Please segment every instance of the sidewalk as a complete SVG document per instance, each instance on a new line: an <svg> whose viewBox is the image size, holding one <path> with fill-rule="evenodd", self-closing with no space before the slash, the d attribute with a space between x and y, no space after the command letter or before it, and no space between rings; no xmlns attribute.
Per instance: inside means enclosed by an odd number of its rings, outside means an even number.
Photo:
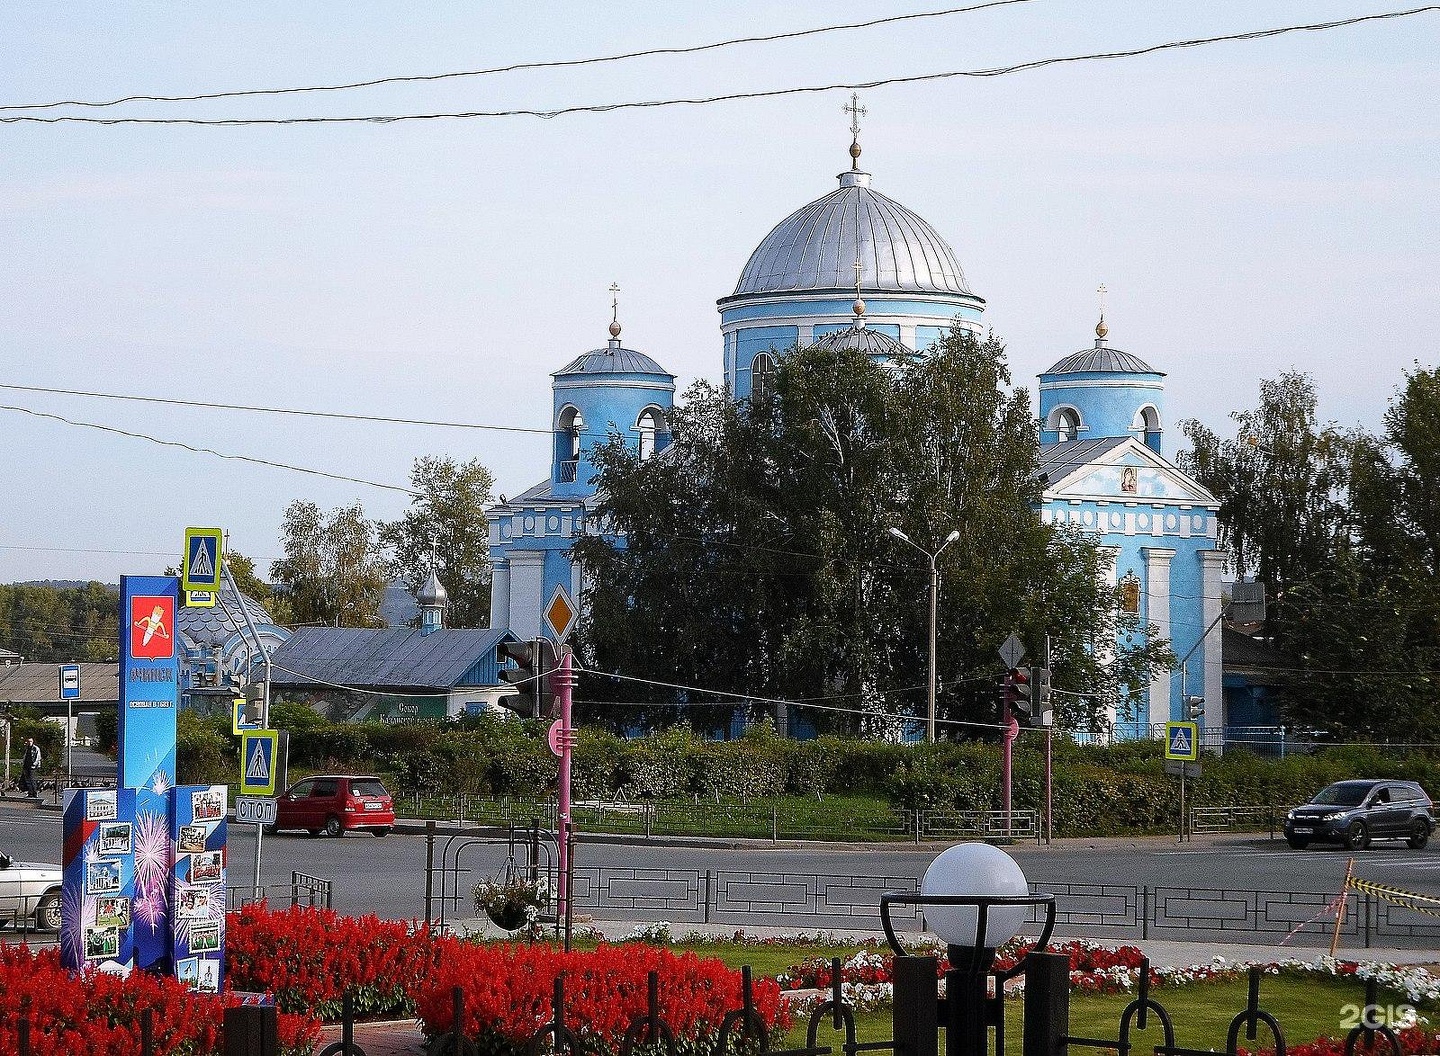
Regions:
<svg viewBox="0 0 1440 1056"><path fill-rule="evenodd" d="M1106 945L1135 945L1144 950L1154 967L1179 967L1209 963L1219 956L1230 962L1269 962L1288 958L1314 963L1329 952L1327 948L1155 940L1132 942L1125 939L1099 939ZM416 1021L357 1023L354 1033L355 1043L364 1049L366 1056L423 1056L424 1038ZM1432 973L1440 969L1440 954L1426 950L1362 949L1343 947L1336 952L1339 959L1429 966ZM612 941L651 922L621 921L593 921L588 924ZM735 928L688 929L684 924L673 928L676 940L699 931L719 939L733 939ZM774 938L795 935L795 929L758 926L743 929L748 938ZM488 922L482 918L454 922L457 929L494 934ZM883 932L856 931L834 938L884 941ZM337 1025L326 1027L318 1050L340 1040L341 1028ZM905 933L902 942L913 935Z"/></svg>

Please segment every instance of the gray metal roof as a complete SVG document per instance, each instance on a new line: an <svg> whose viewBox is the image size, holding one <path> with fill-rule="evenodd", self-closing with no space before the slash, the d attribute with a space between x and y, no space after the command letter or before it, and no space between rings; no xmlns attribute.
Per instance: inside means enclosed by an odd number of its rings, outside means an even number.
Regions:
<svg viewBox="0 0 1440 1056"><path fill-rule="evenodd" d="M1113 448L1128 441L1129 437L1103 437L1040 445L1038 471L1052 484L1062 479L1080 466L1088 465Z"/></svg>
<svg viewBox="0 0 1440 1056"><path fill-rule="evenodd" d="M241 605L246 609L257 626L274 624L271 616L259 603L245 595L238 596L226 583L220 590L216 606L203 608L180 607L176 619L179 632L192 646L212 646L224 644L236 631L246 627Z"/></svg>
<svg viewBox="0 0 1440 1056"><path fill-rule="evenodd" d="M912 351L894 338L866 327L853 326L842 330L835 331L822 335L813 342L813 348L828 350L842 349L858 351L873 356L886 356L893 357L910 355Z"/></svg>
<svg viewBox="0 0 1440 1056"><path fill-rule="evenodd" d="M1045 374L1062 374L1096 372L1101 373L1134 373L1164 376L1163 372L1157 371L1138 357L1120 350L1098 345L1094 347L1080 350L1064 358L1049 369Z"/></svg>
<svg viewBox="0 0 1440 1056"><path fill-rule="evenodd" d="M673 380L673 376L648 355L619 345L618 341L613 341L606 347L584 353L553 374L555 377L578 374L628 374L633 373L656 374Z"/></svg>
<svg viewBox="0 0 1440 1056"><path fill-rule="evenodd" d="M19 704L59 704L58 665L53 663L22 663L0 669L0 702ZM83 702L117 702L119 694L119 666L115 663L80 663L81 695L79 700Z"/></svg>
<svg viewBox="0 0 1440 1056"><path fill-rule="evenodd" d="M272 654L272 681L279 685L306 685L324 682L358 686L443 689L455 686L466 672L506 637L507 631L494 629L446 628L425 635L413 628L381 629L300 627L289 640Z"/></svg>
<svg viewBox="0 0 1440 1056"><path fill-rule="evenodd" d="M929 224L907 208L869 187L869 173L851 171L840 174L841 187L790 215L768 234L746 263L733 296L773 292L809 290L855 290L856 282L854 264L858 259L862 265L860 285L865 292L882 291L957 294L971 294L952 248Z"/></svg>

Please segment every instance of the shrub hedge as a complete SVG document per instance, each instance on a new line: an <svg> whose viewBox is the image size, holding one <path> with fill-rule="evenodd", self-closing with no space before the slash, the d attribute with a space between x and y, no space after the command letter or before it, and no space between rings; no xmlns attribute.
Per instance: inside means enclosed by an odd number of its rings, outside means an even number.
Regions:
<svg viewBox="0 0 1440 1056"><path fill-rule="evenodd" d="M574 794L581 799L653 800L687 798L727 801L838 793L876 796L901 809L950 810L994 809L999 806L999 746L982 742L901 745L834 736L799 742L778 737L767 726L754 727L739 741L708 741L681 725L641 738L627 739L582 727L574 756ZM537 798L553 795L559 765L546 745L544 724L480 716L454 722L404 725L328 723L305 708L276 707L275 725L289 730L291 773L357 769L385 774L399 793ZM1057 737L1054 742L1053 798L1056 834L1095 835L1171 830L1179 823L1176 781L1163 772L1163 745L1148 741L1104 747L1081 747ZM1189 789L1193 805L1287 805L1305 801L1328 782L1361 775L1417 780L1433 794L1440 793L1440 750L1336 746L1280 760L1237 749L1204 758L1204 773ZM196 721L181 724L181 780L224 780L236 767L230 731ZM1028 732L1017 743L1014 755L1012 803L1021 808L1038 806L1043 795L1043 741Z"/></svg>

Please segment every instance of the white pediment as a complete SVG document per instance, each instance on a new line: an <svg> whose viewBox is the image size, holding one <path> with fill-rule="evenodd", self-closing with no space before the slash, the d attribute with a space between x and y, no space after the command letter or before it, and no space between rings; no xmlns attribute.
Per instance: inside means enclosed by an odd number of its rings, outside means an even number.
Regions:
<svg viewBox="0 0 1440 1056"><path fill-rule="evenodd" d="M1098 455L1093 461L1066 467L1045 490L1044 497L1047 501L1093 501L1218 507L1218 502L1209 492L1177 467L1140 441L1130 438Z"/></svg>

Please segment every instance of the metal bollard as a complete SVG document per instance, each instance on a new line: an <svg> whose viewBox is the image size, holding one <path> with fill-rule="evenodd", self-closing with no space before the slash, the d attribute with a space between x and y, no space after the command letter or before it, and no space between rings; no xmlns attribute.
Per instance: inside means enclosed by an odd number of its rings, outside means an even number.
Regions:
<svg viewBox="0 0 1440 1056"><path fill-rule="evenodd" d="M273 1006L240 1006L227 1008L223 1012L224 1056L279 1056L277 1009Z"/></svg>

